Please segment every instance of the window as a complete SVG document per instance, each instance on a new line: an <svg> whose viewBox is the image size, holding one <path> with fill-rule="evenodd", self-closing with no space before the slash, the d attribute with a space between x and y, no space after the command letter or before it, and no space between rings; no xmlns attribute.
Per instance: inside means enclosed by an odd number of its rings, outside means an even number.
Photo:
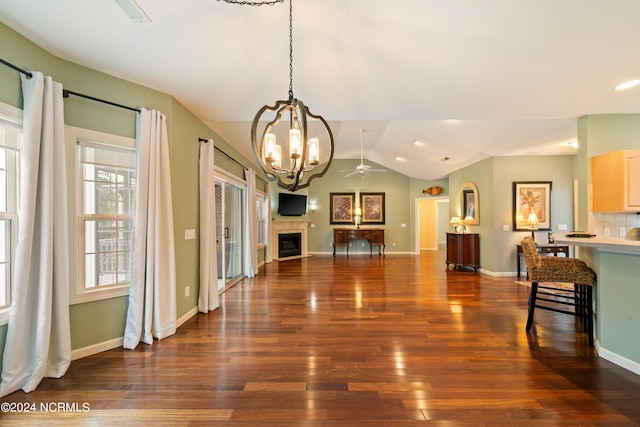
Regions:
<svg viewBox="0 0 640 427"><path fill-rule="evenodd" d="M17 109L0 103L0 324L6 323L8 319L8 313L11 302L12 278L17 241L19 181L19 158L22 133L22 124L21 111Z"/></svg>
<svg viewBox="0 0 640 427"><path fill-rule="evenodd" d="M74 303L126 294L131 280L131 269L136 177L136 168L135 143L133 139L73 128L68 128L75 145L77 157L77 184L76 195L78 262L77 286L72 286L71 299Z"/></svg>

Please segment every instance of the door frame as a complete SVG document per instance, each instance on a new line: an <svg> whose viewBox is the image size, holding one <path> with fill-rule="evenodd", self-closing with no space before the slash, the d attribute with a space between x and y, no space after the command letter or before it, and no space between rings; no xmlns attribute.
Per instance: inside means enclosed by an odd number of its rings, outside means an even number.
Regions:
<svg viewBox="0 0 640 427"><path fill-rule="evenodd" d="M421 213L420 209L421 201L434 201L436 204L441 203L449 203L450 201L449 196L443 196L441 197L426 197L418 198L414 199L415 223L415 239L414 246L416 254L420 254L421 249L420 246L420 235L422 226L420 222ZM438 214L438 209L436 209L436 216L435 225L431 231L437 233L439 229L441 223L448 223L448 215L444 218L440 218L441 215Z"/></svg>

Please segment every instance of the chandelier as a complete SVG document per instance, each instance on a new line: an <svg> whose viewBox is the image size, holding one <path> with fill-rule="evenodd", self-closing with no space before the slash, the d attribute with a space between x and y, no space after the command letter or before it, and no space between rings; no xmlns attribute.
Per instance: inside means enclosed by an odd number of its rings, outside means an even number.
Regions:
<svg viewBox="0 0 640 427"><path fill-rule="evenodd" d="M311 113L306 105L300 100L295 98L293 92L293 35L292 0L289 0L289 85L288 100L277 100L274 106L265 105L257 113L252 123L251 132L251 139L253 151L264 173L281 188L292 192L309 186L313 179L324 175L330 166L333 157L334 147L333 135L329 126L323 117ZM265 2L259 4L269 4L274 2Z"/></svg>

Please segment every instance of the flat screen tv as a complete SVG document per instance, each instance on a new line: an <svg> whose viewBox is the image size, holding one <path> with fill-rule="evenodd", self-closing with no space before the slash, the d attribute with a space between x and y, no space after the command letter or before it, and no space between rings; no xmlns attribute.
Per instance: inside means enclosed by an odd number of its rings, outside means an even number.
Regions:
<svg viewBox="0 0 640 427"><path fill-rule="evenodd" d="M306 209L307 195L299 195L288 193L279 193L279 197L278 214L285 216L301 216L306 214Z"/></svg>

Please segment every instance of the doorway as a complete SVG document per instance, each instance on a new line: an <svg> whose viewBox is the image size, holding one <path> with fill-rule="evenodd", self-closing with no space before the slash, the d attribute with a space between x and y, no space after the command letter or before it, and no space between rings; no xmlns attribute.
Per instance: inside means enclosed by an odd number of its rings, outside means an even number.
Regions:
<svg viewBox="0 0 640 427"><path fill-rule="evenodd" d="M416 199L416 228L417 232L416 237L416 252L418 253L422 250L428 250L437 251L446 241L446 233L448 230L449 198L441 198L439 199Z"/></svg>
<svg viewBox="0 0 640 427"><path fill-rule="evenodd" d="M220 293L243 277L243 239L244 235L243 224L243 218L244 192L243 188L232 183L216 178L215 183L216 215L216 245L218 276L218 289Z"/></svg>

